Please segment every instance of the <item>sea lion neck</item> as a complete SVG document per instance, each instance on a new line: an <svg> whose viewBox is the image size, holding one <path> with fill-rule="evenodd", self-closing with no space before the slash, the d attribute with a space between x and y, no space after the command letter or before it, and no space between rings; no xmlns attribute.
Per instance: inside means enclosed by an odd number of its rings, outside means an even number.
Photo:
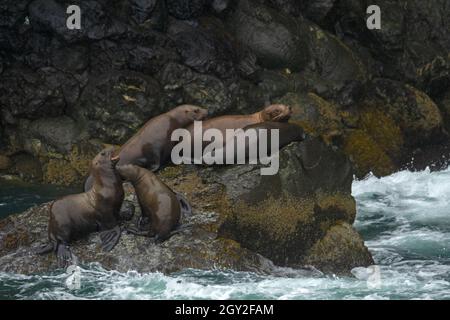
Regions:
<svg viewBox="0 0 450 320"><path fill-rule="evenodd" d="M263 115L264 111L259 111L261 112L258 112L254 114L257 120L257 122L265 122L266 120Z"/></svg>
<svg viewBox="0 0 450 320"><path fill-rule="evenodd" d="M183 111L177 110L173 110L169 112L168 115L171 121L175 126L180 127L184 127L188 125L193 122L193 121L186 116L181 114L183 113Z"/></svg>
<svg viewBox="0 0 450 320"><path fill-rule="evenodd" d="M105 167L101 167L101 168L94 170L93 169L94 184L92 185L97 186L101 187L114 185L117 183L118 177L117 173L115 171L111 166L111 168Z"/></svg>
<svg viewBox="0 0 450 320"><path fill-rule="evenodd" d="M150 171L148 171L146 170L141 168L137 168L136 170L134 183L137 185L144 181L146 177L147 174L154 174Z"/></svg>
<svg viewBox="0 0 450 320"><path fill-rule="evenodd" d="M134 185L139 183L142 179L143 175L142 170L138 167L134 165L131 165L124 168L119 168L118 170L119 174L122 178L123 179L130 182Z"/></svg>

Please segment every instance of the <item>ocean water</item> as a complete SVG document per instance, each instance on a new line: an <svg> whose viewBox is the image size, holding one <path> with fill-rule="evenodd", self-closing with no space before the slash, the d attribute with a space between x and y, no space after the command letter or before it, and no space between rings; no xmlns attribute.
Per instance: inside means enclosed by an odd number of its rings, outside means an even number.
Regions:
<svg viewBox="0 0 450 320"><path fill-rule="evenodd" d="M158 273L143 274L132 271L125 273L105 270L94 264L81 267L77 274L81 286L73 286L73 278L62 272L58 272L28 276L0 273L0 298L15 299L450 299L450 169L438 172L415 172L403 171L381 179L371 176L361 181L353 181L352 192L357 201L357 219L355 226L361 232L376 262L376 267L353 269L354 277L325 276L280 267L276 275L264 276L246 272L186 270L169 276ZM5 189L0 190L0 213L20 211L26 206L32 204L37 193L41 194L36 201L46 200L54 195L47 190Z"/></svg>
<svg viewBox="0 0 450 320"><path fill-rule="evenodd" d="M0 178L0 220L10 214L19 213L35 205L41 204L55 199L56 198L67 194L80 192L81 188L71 188L48 185L35 185L26 183L4 180Z"/></svg>

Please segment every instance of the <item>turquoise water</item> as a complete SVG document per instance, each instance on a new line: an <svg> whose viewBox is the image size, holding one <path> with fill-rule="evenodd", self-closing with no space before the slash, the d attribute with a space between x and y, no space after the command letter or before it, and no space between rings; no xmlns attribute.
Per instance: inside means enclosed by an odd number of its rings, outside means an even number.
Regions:
<svg viewBox="0 0 450 320"><path fill-rule="evenodd" d="M357 201L357 220L355 226L362 234L377 263L376 267L354 269L355 278L327 276L279 267L275 275L265 276L243 272L186 270L181 273L168 276L158 273L141 274L131 271L124 273L103 270L99 265L82 266L79 275L81 285L79 289L71 289L68 276L63 272L30 276L0 273L0 298L21 299L230 299L450 299L450 170L431 173L427 171L413 173L405 171L380 179L372 177L353 183L352 192ZM22 198L30 205L34 196L29 194L29 190L12 190L14 195L22 195L18 198L1 195L0 203L5 203L1 212L21 211L24 205ZM48 199L49 195L44 191L37 200Z"/></svg>
<svg viewBox="0 0 450 320"><path fill-rule="evenodd" d="M10 214L23 212L34 205L41 204L55 199L60 196L76 192L80 192L81 187L76 189L74 188L61 187L49 185L35 185L4 180L0 178L0 220Z"/></svg>

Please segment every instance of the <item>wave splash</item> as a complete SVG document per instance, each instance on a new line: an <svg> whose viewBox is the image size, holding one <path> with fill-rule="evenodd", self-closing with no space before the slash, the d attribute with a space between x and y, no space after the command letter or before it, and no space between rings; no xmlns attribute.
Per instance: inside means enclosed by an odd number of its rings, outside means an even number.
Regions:
<svg viewBox="0 0 450 320"><path fill-rule="evenodd" d="M363 236L376 261L377 283L373 286L368 279L373 276L374 268L356 268L353 273L356 278L325 276L315 270L295 270L287 268L279 268L275 275L259 275L252 273L215 270L211 271L187 270L177 274L165 275L158 273L143 274L131 271L124 273L105 270L95 264L83 266L80 271L81 288L72 290L66 286L67 274L62 271L48 274L28 276L4 273L0 273L0 298L13 299L450 299L450 169L438 172L415 172L403 171L381 179L371 176L353 183L352 192L357 202L357 219L355 226Z"/></svg>

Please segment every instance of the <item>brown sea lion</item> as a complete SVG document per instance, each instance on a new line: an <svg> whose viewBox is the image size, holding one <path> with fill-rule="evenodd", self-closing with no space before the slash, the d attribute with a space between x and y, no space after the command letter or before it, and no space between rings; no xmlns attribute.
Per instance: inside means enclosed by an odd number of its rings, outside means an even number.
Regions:
<svg viewBox="0 0 450 320"><path fill-rule="evenodd" d="M132 233L154 237L156 241L164 241L172 235L171 232L179 225L180 219L183 215L189 215L191 212L191 208L185 198L173 191L158 178L153 172L135 165L124 165L122 166L117 166L117 170L123 179L131 182L134 187L141 209L142 217L148 219L150 226L150 230L146 231L139 231L131 229Z"/></svg>
<svg viewBox="0 0 450 320"><path fill-rule="evenodd" d="M285 146L294 141L303 141L306 137L303 128L293 123L266 121L268 122L257 123L244 127L242 131L245 135L250 130L255 130L256 136L246 135L250 138L245 138L244 142L245 158L247 164L249 160L249 150L251 145L255 146L257 158L259 159L259 142L260 136L259 134L260 130L267 130L267 156L271 156L270 152L272 149L273 129L279 130L278 139L278 150L281 150ZM237 163L238 145L241 141L235 136L233 141L234 149L234 163ZM223 163L226 164L226 156L227 144L232 141L228 140L224 143L224 147L219 151L223 156Z"/></svg>
<svg viewBox="0 0 450 320"><path fill-rule="evenodd" d="M269 121L274 122L287 122L292 115L292 111L291 107L281 104L273 104L258 112L248 115L226 115L212 118L202 122L202 128L203 132L209 129L217 129L221 131L222 135L225 139L227 129L241 129L247 126ZM197 139L194 135L194 124L191 124L186 128L189 132L192 138L192 146L194 146L194 139ZM209 144L205 140L203 143L203 149Z"/></svg>
<svg viewBox="0 0 450 320"><path fill-rule="evenodd" d="M114 149L110 148L102 151L93 159L92 163L93 187L87 192L63 197L53 202L50 208L50 217L48 227L48 232L50 243L38 252L42 254L52 251L56 252L58 260L60 266L64 266L72 261L72 254L68 245L73 241L79 239L91 233L99 231L103 231L100 235L102 242L102 248L106 251L111 250L117 243L120 237L120 228L118 225L120 210L124 197L124 192L121 178L114 168L119 158L112 159Z"/></svg>
<svg viewBox="0 0 450 320"><path fill-rule="evenodd" d="M225 136L225 129L241 129L247 126L268 121L275 122L287 122L292 115L292 111L290 107L282 104L273 104L258 112L248 115L226 115L212 118L202 122L202 127L203 131L213 128L218 129L222 132L223 136ZM192 136L194 128L193 123L187 127Z"/></svg>
<svg viewBox="0 0 450 320"><path fill-rule="evenodd" d="M280 122L265 122L244 127L243 130L245 132L251 129L255 130L258 134L260 129L264 129L268 130L268 139L267 143L270 151L271 139L272 139L271 130L275 129L279 130L279 149L280 149L292 142L297 141L303 141L306 136L303 128L297 125L292 123ZM246 149L248 149L248 145L249 141L246 140Z"/></svg>
<svg viewBox="0 0 450 320"><path fill-rule="evenodd" d="M118 165L133 164L155 171L169 160L172 148L174 143L171 140L171 135L174 130L179 128L183 128L195 121L200 121L206 118L208 114L207 110L197 106L191 105L181 105L165 113L151 119L134 135L114 153L114 157L120 157ZM89 175L84 186L84 191L89 190L92 186L92 175Z"/></svg>

